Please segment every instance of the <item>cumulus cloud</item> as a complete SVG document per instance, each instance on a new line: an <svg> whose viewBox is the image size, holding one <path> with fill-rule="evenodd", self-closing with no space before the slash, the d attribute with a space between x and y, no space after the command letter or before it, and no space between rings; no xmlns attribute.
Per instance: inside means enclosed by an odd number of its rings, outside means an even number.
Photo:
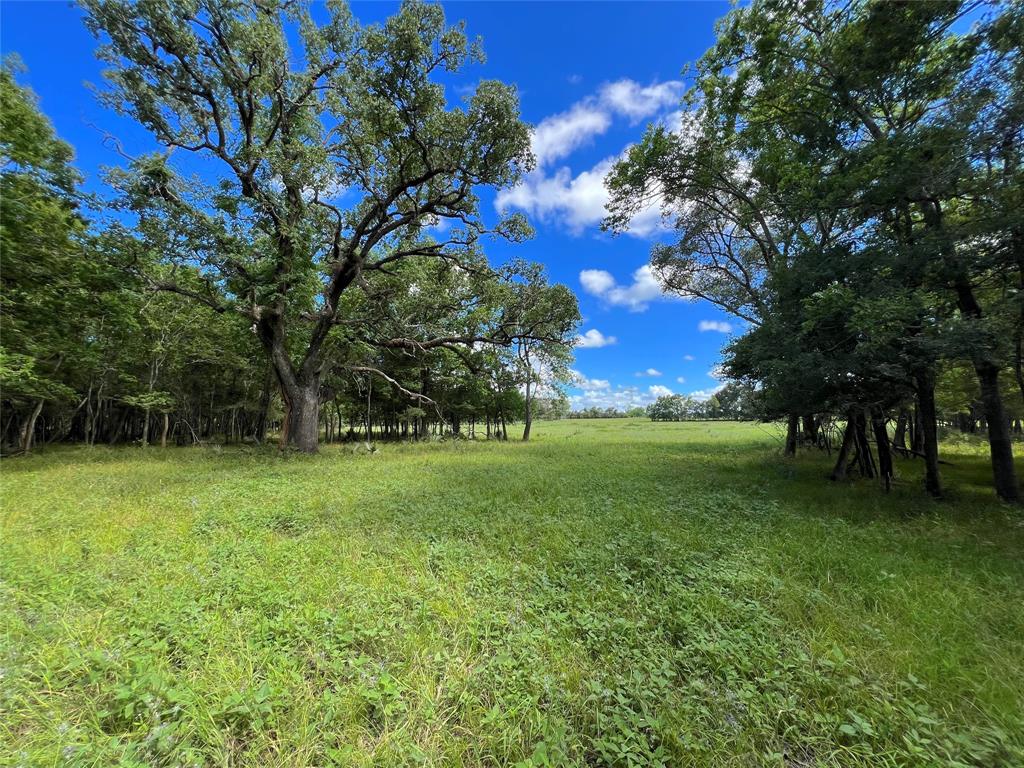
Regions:
<svg viewBox="0 0 1024 768"><path fill-rule="evenodd" d="M606 84L600 90L598 99L612 110L627 117L634 123L644 118L649 117L668 107L676 105L682 96L683 86L679 81L668 81L647 86L642 86L630 79L625 79Z"/></svg>
<svg viewBox="0 0 1024 768"><path fill-rule="evenodd" d="M676 378L676 382L680 384L684 384L686 381L685 377L681 376L680 376Z"/></svg>
<svg viewBox="0 0 1024 768"><path fill-rule="evenodd" d="M606 336L597 329L590 329L576 337L576 348L600 348L617 343L617 338L613 336Z"/></svg>
<svg viewBox="0 0 1024 768"><path fill-rule="evenodd" d="M709 399L723 389L726 385L724 382L712 388L697 390L689 393L689 396L695 400L703 402Z"/></svg>
<svg viewBox="0 0 1024 768"><path fill-rule="evenodd" d="M517 208L543 221L556 221L563 224L574 234L579 234L588 227L598 225L606 214L605 206L608 199L608 193L604 185L604 178L611 168L615 158L608 158L589 170L573 176L567 167L560 168L552 175L535 172L528 175L523 182L513 188L500 191L496 198L496 206L502 213L511 208Z"/></svg>
<svg viewBox="0 0 1024 768"><path fill-rule="evenodd" d="M733 327L731 323L723 321L701 320L698 327L700 332L712 331L727 334L733 332Z"/></svg>
<svg viewBox="0 0 1024 768"><path fill-rule="evenodd" d="M612 116L606 111L595 105L582 102L575 105L567 111L546 118L537 125L533 132L531 145L539 169L553 161L566 156L576 149L608 130L612 121Z"/></svg>
<svg viewBox="0 0 1024 768"><path fill-rule="evenodd" d="M694 361L695 359L696 358L692 355L688 354L683 356L684 361Z"/></svg>
<svg viewBox="0 0 1024 768"><path fill-rule="evenodd" d="M580 281L585 291L594 295L600 296L612 289L616 283L614 278L608 271L593 269L581 270L579 277Z"/></svg>
<svg viewBox="0 0 1024 768"><path fill-rule="evenodd" d="M580 388L584 390L600 391L610 389L611 386L609 380L596 379L592 379L588 377L580 371L572 370L572 385Z"/></svg>
<svg viewBox="0 0 1024 768"><path fill-rule="evenodd" d="M627 307L630 311L639 312L646 310L650 302L664 298L675 298L667 294L664 294L649 264L636 269L632 276L633 282L629 284L618 284L614 277L607 271L591 269L581 271L579 278L583 289L588 293L602 299L610 305Z"/></svg>
<svg viewBox="0 0 1024 768"><path fill-rule="evenodd" d="M645 370L637 372L635 375L639 377L647 376L650 377L659 377L663 375L662 372L654 368L649 368Z"/></svg>
<svg viewBox="0 0 1024 768"><path fill-rule="evenodd" d="M720 365L717 365L707 372L707 375L712 378L719 380L726 378L726 374Z"/></svg>
<svg viewBox="0 0 1024 768"><path fill-rule="evenodd" d="M577 410L594 407L603 408L613 408L624 411L634 407L645 407L661 396L674 394L669 388L659 385L652 385L643 390L635 386L586 386L596 384L608 385L607 381L588 379L581 374L581 383L575 385L584 391L570 395L569 399L572 409Z"/></svg>
<svg viewBox="0 0 1024 768"><path fill-rule="evenodd" d="M588 228L598 226L607 214L608 191L603 181L618 158L614 156L604 159L588 170L573 175L568 167L561 167L550 175L536 171L526 176L522 182L513 188L501 190L496 197L496 208L503 213L512 208L517 208L543 221L562 224L574 235L579 235ZM631 218L627 233L644 239L665 227L659 205L652 205Z"/></svg>
<svg viewBox="0 0 1024 768"><path fill-rule="evenodd" d="M494 203L498 210L504 212L511 208L518 208L539 219L565 225L574 234L580 234L585 229L599 224L606 214L608 193L603 180L622 153L605 158L589 169L576 173L564 166L551 170L552 165L608 131L616 118L624 118L633 123L656 116L680 100L684 87L677 81L669 81L643 86L632 80L625 79L604 84L597 92L563 112L545 118L534 129L531 144L538 166L515 187L499 192ZM644 239L664 226L659 205L653 205L638 214L630 223L628 233ZM681 118L669 116L674 123L680 122Z"/></svg>

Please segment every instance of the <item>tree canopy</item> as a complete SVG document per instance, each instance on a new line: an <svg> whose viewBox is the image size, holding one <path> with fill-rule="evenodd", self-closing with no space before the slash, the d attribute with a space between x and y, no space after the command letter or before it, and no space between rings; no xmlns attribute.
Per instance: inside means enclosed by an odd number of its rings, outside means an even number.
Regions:
<svg viewBox="0 0 1024 768"><path fill-rule="evenodd" d="M799 417L812 424L835 414L849 422L834 475L845 476L849 448L866 474L876 473L866 430L870 424L878 455L878 472L887 482L892 473L887 418L915 405L920 441L913 450L928 462L927 490L940 494L934 386L944 373L967 362L975 372L978 403L990 443L995 491L1007 501L1020 499L1009 429L1024 390L1005 392L1010 369L1020 383L1024 265L1021 234L1021 44L1024 21L1018 4L984 7L976 2L896 3L799 3L762 0L732 11L719 24L717 42L698 63L679 126L654 125L614 168L607 181L612 196L606 227L621 232L640 209L659 204L679 236L651 253L654 272L666 290L711 302L746 322L748 331L728 347L725 371L758 388L763 417L789 419L788 453L795 450ZM981 19L967 29L966 18L981 11Z"/></svg>

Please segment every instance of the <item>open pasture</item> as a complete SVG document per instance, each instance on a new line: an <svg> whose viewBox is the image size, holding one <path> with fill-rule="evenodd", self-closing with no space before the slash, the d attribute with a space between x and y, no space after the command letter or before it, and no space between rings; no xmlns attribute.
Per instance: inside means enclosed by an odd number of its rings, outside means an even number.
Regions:
<svg viewBox="0 0 1024 768"><path fill-rule="evenodd" d="M0 760L11 765L450 766L562 765L681 766L1020 765L1024 757L1024 529L1019 513L994 501L984 455L971 447L945 449L950 500L935 504L918 491L918 464L901 460L891 494L865 482L839 486L821 481L829 460L815 451L783 460L775 427L754 424L571 420L536 424L533 442L383 444L372 454L329 445L317 456L280 455L269 449L59 449L3 462Z"/></svg>

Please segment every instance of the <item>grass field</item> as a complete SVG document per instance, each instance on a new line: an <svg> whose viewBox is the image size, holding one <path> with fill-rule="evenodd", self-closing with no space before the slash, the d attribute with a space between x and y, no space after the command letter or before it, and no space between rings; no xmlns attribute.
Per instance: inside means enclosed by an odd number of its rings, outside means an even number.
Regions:
<svg viewBox="0 0 1024 768"><path fill-rule="evenodd" d="M773 426L616 420L539 423L532 443L382 445L374 455L332 446L313 458L252 449L55 449L2 463L0 762L31 766L539 766L546 765L685 766L1019 766L1024 764L1024 516L993 501L984 454L970 445L949 448L950 500L934 504L918 492L918 465L901 461L899 482L888 496L867 482L837 486L824 480L828 458L815 453L784 461Z"/></svg>

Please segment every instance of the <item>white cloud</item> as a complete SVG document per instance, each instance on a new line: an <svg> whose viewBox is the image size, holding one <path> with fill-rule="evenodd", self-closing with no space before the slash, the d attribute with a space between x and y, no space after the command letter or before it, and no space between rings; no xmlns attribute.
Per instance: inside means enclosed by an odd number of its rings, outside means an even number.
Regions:
<svg viewBox="0 0 1024 768"><path fill-rule="evenodd" d="M495 200L496 208L502 212L515 207L542 220L564 224L571 233L578 235L586 228L598 225L606 215L608 193L603 181L621 154L606 157L589 169L576 173L564 166L548 171L553 162L566 157L598 136L607 132L616 117L624 117L633 123L656 115L680 100L683 88L679 81L669 81L643 86L628 78L603 85L597 93L578 102L566 111L545 118L534 129L531 143L538 167L513 188L500 191ZM646 238L664 227L660 207L656 204L642 211L631 220L628 233L637 237ZM675 123L680 123L681 117L669 117Z"/></svg>
<svg viewBox="0 0 1024 768"><path fill-rule="evenodd" d="M599 348L617 343L617 338L613 336L607 336L596 329L589 329L581 335L577 336L576 343L576 348Z"/></svg>
<svg viewBox="0 0 1024 768"><path fill-rule="evenodd" d="M663 375L661 372L654 368L649 368L645 370L637 372L635 375L638 377L648 376L649 377L659 377Z"/></svg>
<svg viewBox="0 0 1024 768"><path fill-rule="evenodd" d="M707 372L708 376L717 380L720 380L726 378L726 375L724 371L721 366L717 365Z"/></svg>
<svg viewBox="0 0 1024 768"><path fill-rule="evenodd" d="M680 376L676 378L676 382L680 384L684 384L686 381L685 377L681 376Z"/></svg>
<svg viewBox="0 0 1024 768"><path fill-rule="evenodd" d="M593 295L600 296L615 286L615 278L608 272L603 270L591 269L587 269L580 272L579 277L581 283L585 291Z"/></svg>
<svg viewBox="0 0 1024 768"><path fill-rule="evenodd" d="M584 172L573 178L568 168L563 167L550 176L535 172L528 175L523 182L513 188L500 191L495 199L498 210L504 212L509 208L518 208L544 221L559 221L565 224L573 234L580 234L586 227L599 224L605 215L607 192L602 182L611 165L611 161L604 161L590 171Z"/></svg>
<svg viewBox="0 0 1024 768"><path fill-rule="evenodd" d="M571 107L568 111L545 118L534 129L531 144L539 169L552 161L566 156L595 137L607 131L613 119L608 112L593 104L582 102Z"/></svg>
<svg viewBox="0 0 1024 768"><path fill-rule="evenodd" d="M580 235L586 228L598 226L607 214L608 191L603 181L618 158L613 156L604 159L591 168L574 176L568 167L561 167L550 176L538 171L530 173L515 187L499 191L495 203L497 209L504 214L509 208L517 208L543 221L562 224L574 235ZM645 238L665 228L659 205L652 205L632 218L627 233L636 237Z"/></svg>
<svg viewBox="0 0 1024 768"><path fill-rule="evenodd" d="M572 385L580 388L584 390L590 390L595 391L608 390L611 386L609 380L591 379L579 371L572 370Z"/></svg>
<svg viewBox="0 0 1024 768"><path fill-rule="evenodd" d="M583 270L580 274L580 281L585 291L615 306L624 306L635 312L645 311L651 302L663 298L676 298L663 292L649 264L636 269L632 275L633 283L621 286L609 272L602 270Z"/></svg>
<svg viewBox="0 0 1024 768"><path fill-rule="evenodd" d="M692 355L688 354L683 356L684 361L694 361L695 359L696 358Z"/></svg>
<svg viewBox="0 0 1024 768"><path fill-rule="evenodd" d="M689 396L695 400L700 401L706 401L723 389L726 385L724 382L712 388L699 390L689 393Z"/></svg>
<svg viewBox="0 0 1024 768"><path fill-rule="evenodd" d="M701 320L698 327L700 332L713 331L725 334L731 333L733 331L733 327L731 323L723 321Z"/></svg>
<svg viewBox="0 0 1024 768"><path fill-rule="evenodd" d="M599 96L600 102L616 112L627 116L634 123L644 118L652 116L663 109L678 104L683 92L683 85L677 81L668 81L647 86L641 86L633 80L625 79L606 84L600 89Z"/></svg>
<svg viewBox="0 0 1024 768"><path fill-rule="evenodd" d="M673 394L672 390L666 387L658 385L649 386L645 391L635 386L625 386L589 387L578 384L583 391L579 393L570 395L569 400L574 411L592 407L605 408L613 408L624 411L632 407L643 407L653 402L660 396ZM584 376L583 381L588 384L594 384L595 380L588 380ZM599 384L608 384L601 380L596 380Z"/></svg>

